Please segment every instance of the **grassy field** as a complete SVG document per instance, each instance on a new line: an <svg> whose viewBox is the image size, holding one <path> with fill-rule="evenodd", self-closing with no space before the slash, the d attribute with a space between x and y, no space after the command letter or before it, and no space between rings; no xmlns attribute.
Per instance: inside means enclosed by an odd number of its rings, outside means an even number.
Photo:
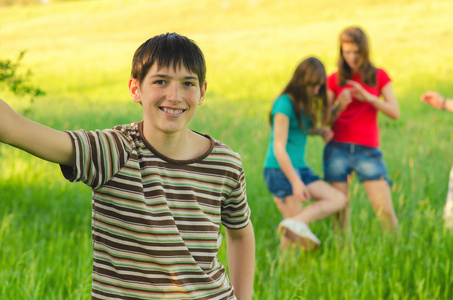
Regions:
<svg viewBox="0 0 453 300"><path fill-rule="evenodd" d="M100 1L52 2L46 5L0 7L0 58L13 58L22 50L28 51L22 64L33 71L32 83L46 91L47 95L30 103L28 97L18 98L1 89L1 97L19 112L31 107L27 117L57 129L101 129L141 119L141 109L130 100L127 89L132 53L146 39L156 34L175 31L193 38L205 52L208 66L208 90L206 100L197 113L191 127L220 139L242 155L247 178L248 197L256 236L257 258L253 299L453 299L453 234L443 229L442 214L449 170L453 162L453 114L438 111L419 102L420 93L433 88L453 98L453 25L451 1L370 0L334 1L283 0L191 1L182 0L152 1L104 0ZM344 27L355 23L365 28L371 39L371 59L390 74L403 114L397 122L380 116L381 146L393 185L393 200L400 223L398 232L383 236L362 187L354 180L351 190L352 214L352 235L334 235L329 218L313 224L311 229L322 239L322 247L314 252L295 251L282 254L278 249L279 241L275 231L281 218L262 180L261 171L269 136L267 114L274 99L291 75L297 63L307 55L316 55L325 63L328 73L334 72L338 49L337 35ZM5 145L0 145L0 299L88 299L91 286L91 214L90 189L80 184L70 184L63 179L58 166L47 163ZM307 162L321 175L323 141L313 137L308 143ZM226 264L226 254L223 247L219 255Z"/></svg>

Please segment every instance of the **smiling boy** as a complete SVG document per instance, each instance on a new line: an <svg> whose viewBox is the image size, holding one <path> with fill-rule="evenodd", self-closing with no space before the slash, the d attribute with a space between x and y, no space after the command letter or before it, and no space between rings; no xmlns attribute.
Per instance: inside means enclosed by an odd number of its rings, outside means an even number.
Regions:
<svg viewBox="0 0 453 300"><path fill-rule="evenodd" d="M129 90L133 101L142 105L143 121L90 132L82 130L67 132L57 131L21 117L0 99L0 141L21 149L46 160L60 164L64 177L73 182L80 181L92 187L93 270L92 299L251 299L254 273L254 237L246 195L245 178L240 156L222 143L208 136L190 130L188 126L198 107L203 102L207 86L205 79L206 69L203 53L193 41L174 32L152 37L138 48L132 61L132 76L129 81ZM225 226L230 280L224 267L217 258L222 236L219 231L220 223Z"/></svg>

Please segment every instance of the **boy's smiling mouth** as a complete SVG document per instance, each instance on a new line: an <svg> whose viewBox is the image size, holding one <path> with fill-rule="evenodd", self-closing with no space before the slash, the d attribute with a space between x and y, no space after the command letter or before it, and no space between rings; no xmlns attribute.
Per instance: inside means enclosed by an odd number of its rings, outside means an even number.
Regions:
<svg viewBox="0 0 453 300"><path fill-rule="evenodd" d="M160 107L159 109L168 114L173 115L175 116L180 115L186 110L184 109L172 109L164 107Z"/></svg>

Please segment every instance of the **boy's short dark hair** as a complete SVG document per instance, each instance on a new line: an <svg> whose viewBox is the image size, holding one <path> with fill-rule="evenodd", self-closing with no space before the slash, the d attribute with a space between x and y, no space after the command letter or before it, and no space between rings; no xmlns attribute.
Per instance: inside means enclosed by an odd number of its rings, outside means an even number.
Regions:
<svg viewBox="0 0 453 300"><path fill-rule="evenodd" d="M163 67L170 68L172 65L175 70L182 65L190 72L196 74L198 77L201 88L205 80L206 74L206 65L203 53L199 47L190 39L176 33L167 33L152 37L142 44L136 51L133 58L131 76L139 81L140 85L151 67L157 62L159 69Z"/></svg>

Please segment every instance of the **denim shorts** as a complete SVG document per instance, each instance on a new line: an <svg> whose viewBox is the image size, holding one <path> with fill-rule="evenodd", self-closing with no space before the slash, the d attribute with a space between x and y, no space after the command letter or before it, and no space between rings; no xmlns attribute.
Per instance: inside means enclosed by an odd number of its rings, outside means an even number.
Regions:
<svg viewBox="0 0 453 300"><path fill-rule="evenodd" d="M282 171L281 169L265 168L263 172L264 178L266 183L269 190L273 195L275 197L282 199L282 202L284 202L284 198L293 194L292 191L292 187L289 181ZM320 177L315 174L311 168L306 167L302 168L295 169L304 184L307 185L313 182L320 180Z"/></svg>
<svg viewBox="0 0 453 300"><path fill-rule="evenodd" d="M346 182L348 175L354 171L357 175L360 182L384 179L392 186L392 182L389 180L386 166L382 158L382 152L377 148L369 147L361 145L349 143L333 142L329 142L324 149L324 170L325 180L329 182Z"/></svg>

